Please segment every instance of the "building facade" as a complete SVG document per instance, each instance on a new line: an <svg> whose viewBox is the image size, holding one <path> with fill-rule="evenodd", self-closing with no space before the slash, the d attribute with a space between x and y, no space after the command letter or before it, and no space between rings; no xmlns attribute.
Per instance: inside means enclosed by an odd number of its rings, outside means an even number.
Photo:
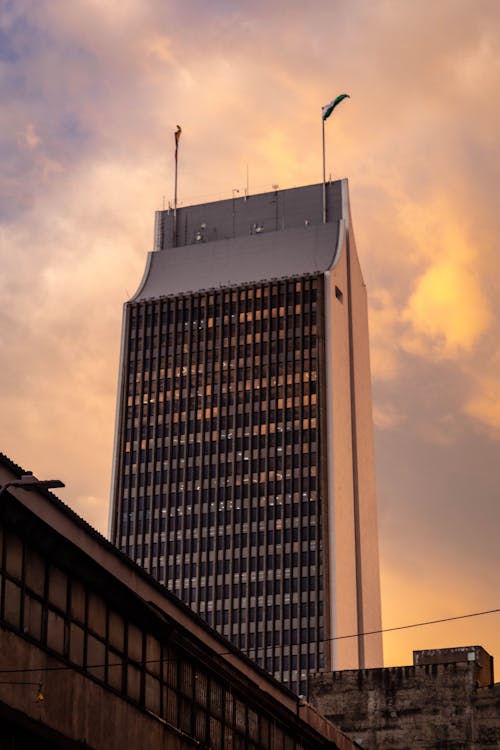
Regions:
<svg viewBox="0 0 500 750"><path fill-rule="evenodd" d="M254 664L180 601L48 491L33 486L28 490L13 485L25 472L0 453L0 749L17 750L34 747L44 750L117 750L146 747L150 750L227 750L354 750L354 744L306 703Z"/></svg>
<svg viewBox="0 0 500 750"><path fill-rule="evenodd" d="M381 628L366 296L352 235L346 180L327 185L327 223L322 222L321 184L197 206L156 214L155 249L149 256L143 281L124 311L110 525L111 540L262 667L301 694L307 691L307 672L382 664L380 635L336 639Z"/></svg>

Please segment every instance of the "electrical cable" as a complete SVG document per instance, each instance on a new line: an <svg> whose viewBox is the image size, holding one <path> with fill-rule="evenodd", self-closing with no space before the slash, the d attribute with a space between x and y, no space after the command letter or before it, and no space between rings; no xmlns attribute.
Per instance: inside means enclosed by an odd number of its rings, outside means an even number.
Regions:
<svg viewBox="0 0 500 750"><path fill-rule="evenodd" d="M397 631L430 625L453 621L475 617L496 613L500 613L500 608L490 610L482 611L444 618L419 622L406 625L389 627L350 635L334 636L320 642L323 642L351 638Z"/></svg>

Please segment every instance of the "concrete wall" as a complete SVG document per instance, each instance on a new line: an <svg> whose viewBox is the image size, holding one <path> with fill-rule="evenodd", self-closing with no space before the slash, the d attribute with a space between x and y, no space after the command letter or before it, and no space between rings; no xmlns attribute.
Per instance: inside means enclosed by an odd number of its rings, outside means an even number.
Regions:
<svg viewBox="0 0 500 750"><path fill-rule="evenodd" d="M328 524L330 545L328 561L331 597L329 637L381 630L381 616L375 471L367 306L366 290L360 267L350 219L334 267L325 274L327 396L328 402L328 461L329 491ZM382 634L377 633L361 638L340 638L332 644L333 663L337 669L377 667L383 664ZM347 189L345 184L343 216L349 216Z"/></svg>
<svg viewBox="0 0 500 750"><path fill-rule="evenodd" d="M150 750L167 747L172 750L183 750L193 745L183 739L182 734L157 717L132 705L82 674L72 669L61 669L61 663L12 633L1 630L0 670L23 667L35 671L23 673L3 673L0 688L0 726L2 722L3 705L20 713L24 726L30 727L30 719L40 731L50 730L60 737L61 747L68 738L90 748L112 750L144 746L144 737ZM41 689L45 700L37 702L36 697L38 690L37 682L41 682Z"/></svg>
<svg viewBox="0 0 500 750"><path fill-rule="evenodd" d="M477 687L477 665L467 662L455 664L440 664L338 672L311 678L309 692L310 700L317 710L335 723L362 747L372 750L489 750L500 747L500 684L483 687Z"/></svg>
<svg viewBox="0 0 500 750"><path fill-rule="evenodd" d="M353 481L354 465L352 447L350 353L347 266L348 260L344 242L339 260L334 270L325 274L326 338L326 362L328 437L328 532L329 544L327 549L330 599L330 627L326 634L327 638L359 632L358 625L359 614L358 609L356 555L356 522L354 511L355 503ZM361 666L359 660L358 638L331 641L332 665L337 669L350 669ZM336 297L336 288L343 294L342 301Z"/></svg>
<svg viewBox="0 0 500 750"><path fill-rule="evenodd" d="M356 460L356 514L357 534L356 545L357 553L358 605L360 616L358 623L359 632L368 633L381 629L381 601L380 590L377 511L371 379L369 351L369 340L367 294L358 258L351 221L351 226L348 237L352 327L352 363L354 400L355 438L354 448ZM362 638L362 651L360 655L360 667L368 668L381 667L383 663L382 637L379 632Z"/></svg>

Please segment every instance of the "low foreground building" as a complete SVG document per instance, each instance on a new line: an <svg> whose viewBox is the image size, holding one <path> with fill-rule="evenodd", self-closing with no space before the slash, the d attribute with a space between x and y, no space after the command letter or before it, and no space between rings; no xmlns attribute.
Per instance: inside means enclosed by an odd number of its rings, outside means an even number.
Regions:
<svg viewBox="0 0 500 750"><path fill-rule="evenodd" d="M306 703L259 668L180 601L112 545L45 488L38 486L15 487L24 471L0 453L0 750L74 748L120 750L145 746L149 749L185 750L189 748L295 750L352 750L356 745Z"/></svg>
<svg viewBox="0 0 500 750"><path fill-rule="evenodd" d="M310 678L309 693L310 699L315 708L345 731L361 747L373 750L487 750L500 747L500 683L494 684L493 659L481 646L414 651L413 665L380 669L352 670L320 675Z"/></svg>

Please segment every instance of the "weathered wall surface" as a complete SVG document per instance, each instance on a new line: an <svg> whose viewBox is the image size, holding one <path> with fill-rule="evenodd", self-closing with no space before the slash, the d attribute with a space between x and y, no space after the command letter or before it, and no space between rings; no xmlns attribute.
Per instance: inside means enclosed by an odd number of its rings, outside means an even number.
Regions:
<svg viewBox="0 0 500 750"><path fill-rule="evenodd" d="M475 695L473 702L475 726L475 735L477 739L476 746L477 750L496 748L500 747L500 682L489 688L480 688Z"/></svg>
<svg viewBox="0 0 500 750"><path fill-rule="evenodd" d="M137 708L76 670L66 668L57 660L15 634L1 629L0 669L3 673L0 688L0 726L6 708L22 717L26 728L32 722L36 735L40 732L49 731L54 733L54 747L72 746L72 741L92 750L119 750L142 747L147 736L147 747L153 750L167 747L173 750L187 750L191 743L183 742L182 734L152 714ZM40 681L44 701L37 702L37 681ZM18 673L4 670L23 668L31 671Z"/></svg>
<svg viewBox="0 0 500 750"><path fill-rule="evenodd" d="M488 750L500 747L500 684L483 687L477 687L477 670L474 664L459 663L336 672L318 676L310 680L309 699L318 711L334 722L364 748L371 750Z"/></svg>

